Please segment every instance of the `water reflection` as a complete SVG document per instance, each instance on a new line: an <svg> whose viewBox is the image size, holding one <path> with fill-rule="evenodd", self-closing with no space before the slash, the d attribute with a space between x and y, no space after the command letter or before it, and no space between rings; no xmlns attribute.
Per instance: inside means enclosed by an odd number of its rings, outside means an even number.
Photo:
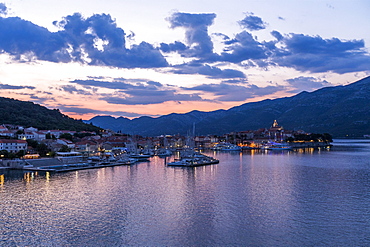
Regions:
<svg viewBox="0 0 370 247"><path fill-rule="evenodd" d="M57 174L13 171L5 171L0 177L0 232L0 246L47 246L51 243L60 246L264 246L308 246L325 245L346 246L350 245L363 246L370 245L368 236L370 221L370 162L370 143L349 144L349 149L342 143L330 149L275 152L263 152L255 150L229 153L214 152L208 153L220 160L220 164L193 168L165 167L163 159L155 158L149 163L141 163L132 166L110 167Z"/></svg>

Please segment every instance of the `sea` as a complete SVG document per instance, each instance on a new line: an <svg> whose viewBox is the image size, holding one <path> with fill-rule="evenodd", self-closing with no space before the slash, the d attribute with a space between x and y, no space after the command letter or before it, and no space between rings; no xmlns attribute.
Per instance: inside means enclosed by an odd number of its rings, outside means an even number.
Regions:
<svg viewBox="0 0 370 247"><path fill-rule="evenodd" d="M169 159L154 157L148 162L143 162L128 166L120 166L60 173L9 171L0 171L0 246L370 246L370 140L339 140L334 140L332 148L304 149L289 151L266 151L251 150L223 152L204 151L205 153L220 160L219 164L190 168L165 166Z"/></svg>

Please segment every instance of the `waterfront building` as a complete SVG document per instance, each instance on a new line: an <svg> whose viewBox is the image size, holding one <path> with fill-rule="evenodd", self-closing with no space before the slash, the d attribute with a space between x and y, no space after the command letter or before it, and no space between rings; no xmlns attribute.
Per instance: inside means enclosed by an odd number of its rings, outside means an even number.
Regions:
<svg viewBox="0 0 370 247"><path fill-rule="evenodd" d="M18 140L4 139L0 139L0 150L5 150L12 153L16 153L23 150L24 151L28 150L27 149L27 141L23 140Z"/></svg>

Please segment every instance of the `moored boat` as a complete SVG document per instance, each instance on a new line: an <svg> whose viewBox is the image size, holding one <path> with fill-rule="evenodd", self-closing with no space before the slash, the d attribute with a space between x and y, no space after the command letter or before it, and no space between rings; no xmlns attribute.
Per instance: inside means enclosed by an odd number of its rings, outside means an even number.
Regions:
<svg viewBox="0 0 370 247"><path fill-rule="evenodd" d="M243 149L239 146L234 144L228 143L219 143L212 148L210 149L217 151L240 151Z"/></svg>
<svg viewBox="0 0 370 247"><path fill-rule="evenodd" d="M184 159L177 161L171 162L166 165L171 166L176 166L189 167L193 167L206 165L217 164L219 163L219 160L215 159L211 157L203 157L203 158L185 159Z"/></svg>
<svg viewBox="0 0 370 247"><path fill-rule="evenodd" d="M263 145L262 145L261 149L264 150L292 150L292 148L289 144L285 143L269 142L267 143Z"/></svg>

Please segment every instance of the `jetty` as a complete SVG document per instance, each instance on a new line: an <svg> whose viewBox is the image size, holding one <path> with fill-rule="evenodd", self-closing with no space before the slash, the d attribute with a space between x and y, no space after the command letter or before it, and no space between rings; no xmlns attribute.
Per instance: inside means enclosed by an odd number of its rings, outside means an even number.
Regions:
<svg viewBox="0 0 370 247"><path fill-rule="evenodd" d="M12 160L2 160L3 167L0 169L7 169L31 171L57 172L64 172L80 170L102 168L107 167L127 165L131 165L139 161L131 159L123 160L109 161L93 162L82 162L82 161L75 163L66 163L62 160L58 158L45 158L41 159L36 159L24 160L20 159Z"/></svg>

